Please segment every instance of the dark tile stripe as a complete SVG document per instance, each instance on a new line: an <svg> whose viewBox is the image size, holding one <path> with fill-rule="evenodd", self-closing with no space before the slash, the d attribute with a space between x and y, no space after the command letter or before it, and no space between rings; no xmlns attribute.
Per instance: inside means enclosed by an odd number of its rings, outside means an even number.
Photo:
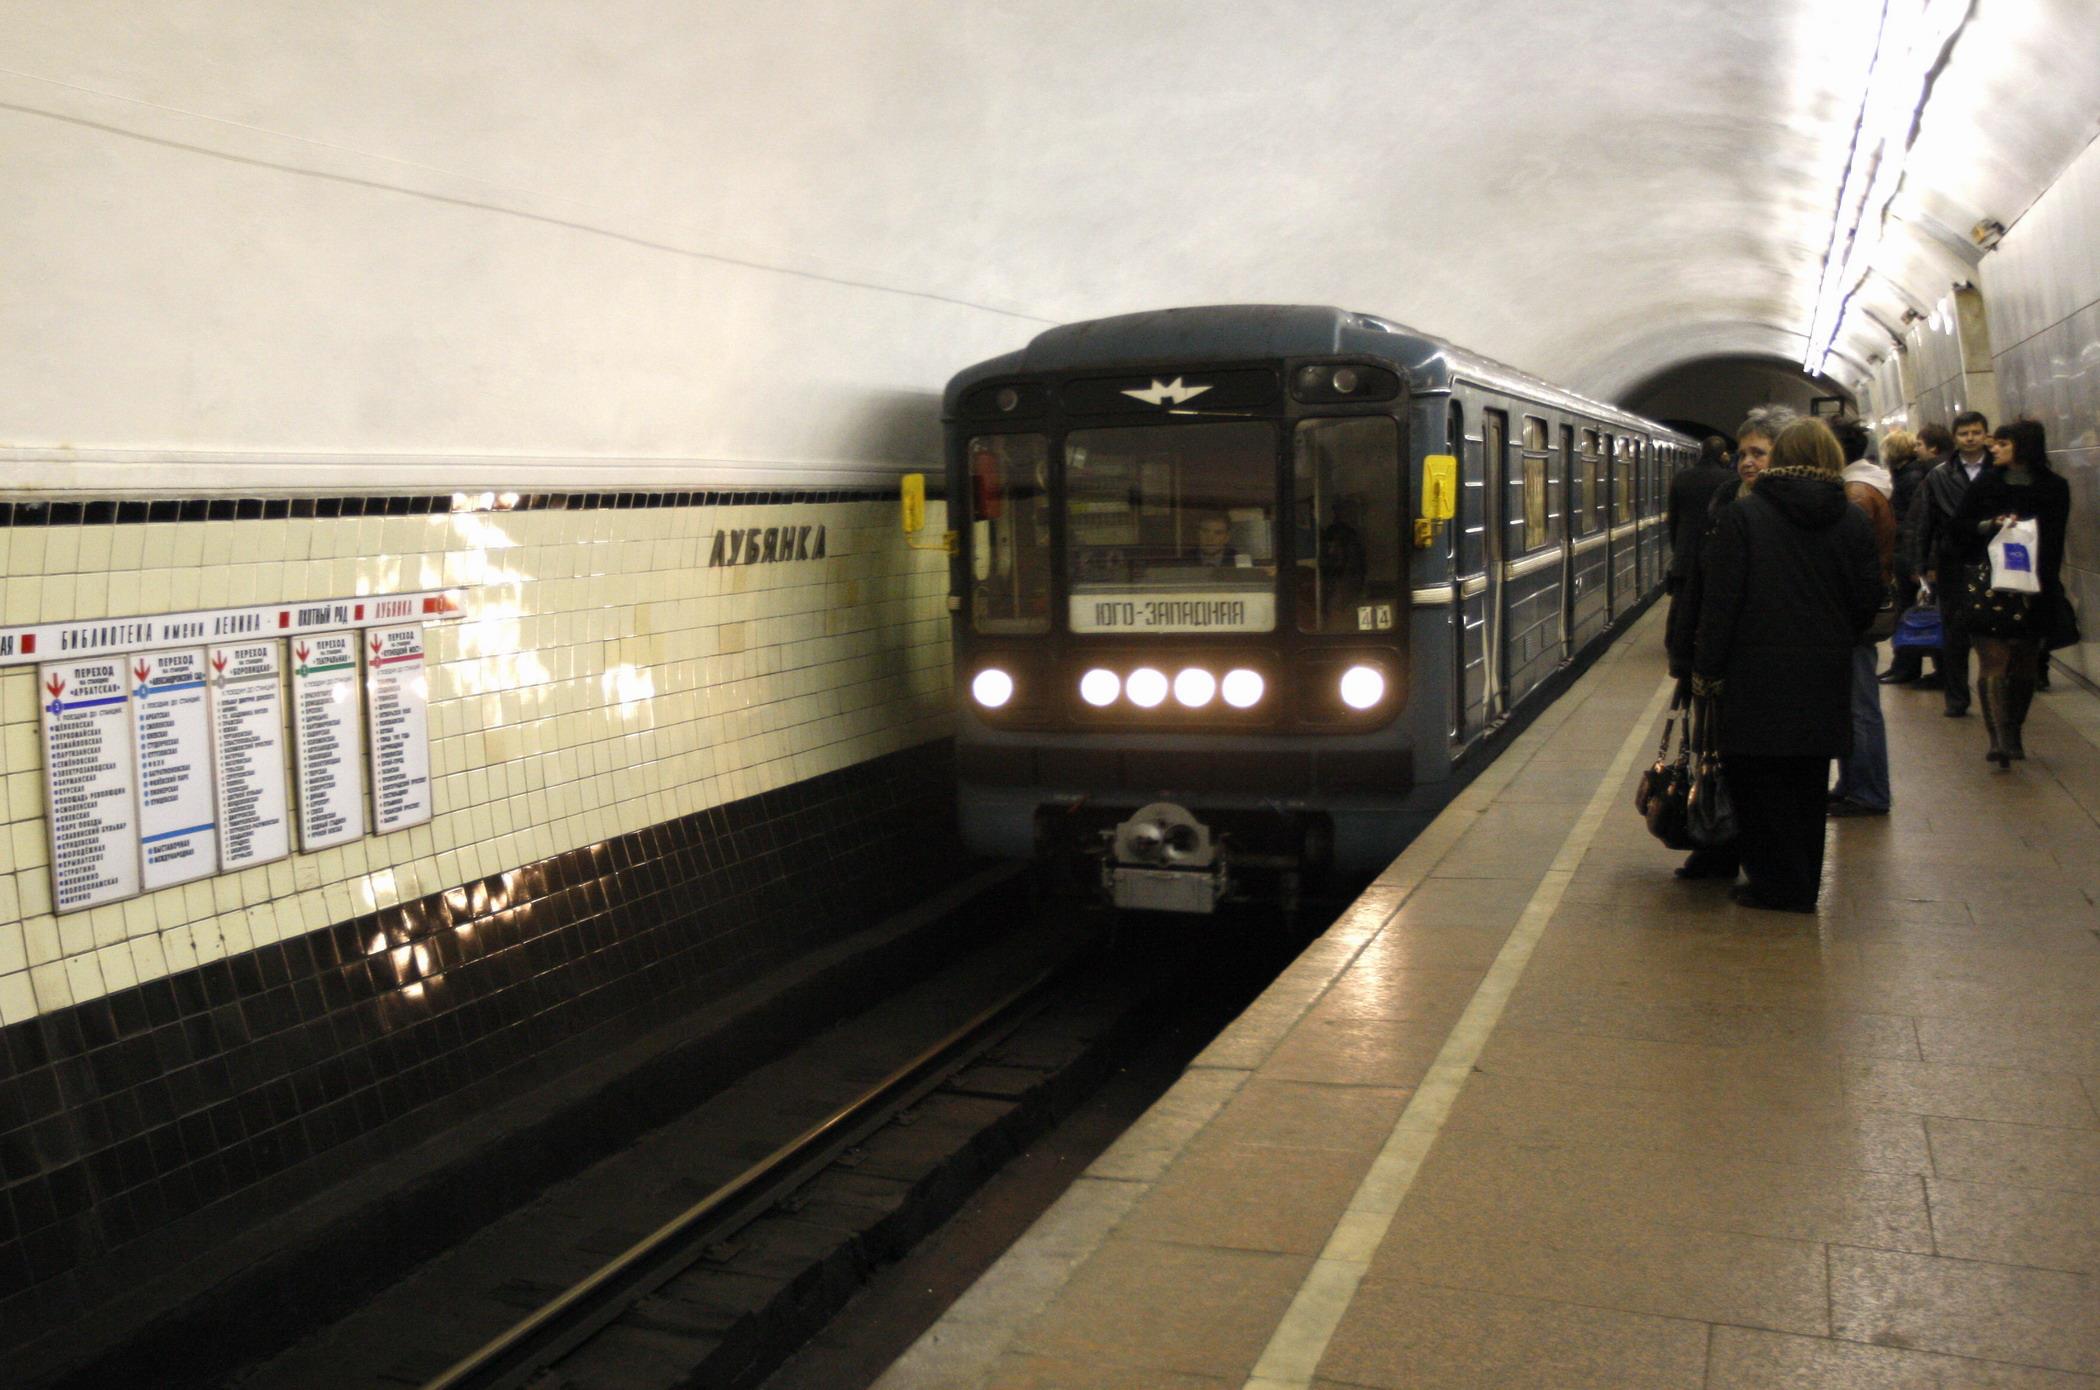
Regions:
<svg viewBox="0 0 2100 1390"><path fill-rule="evenodd" d="M136 1276L126 1249L180 1222L202 1241L218 1240L544 1079L536 1061L585 1033L618 1042L896 910L956 875L965 858L954 833L952 744L911 749L559 855L0 1029L0 1347L102 1303Z"/></svg>
<svg viewBox="0 0 2100 1390"><path fill-rule="evenodd" d="M896 490L883 488L592 492L588 493L494 493L355 496L156 499L22 500L0 503L0 527L124 524L154 522L422 516L463 512L499 512L617 510L699 506L800 505L895 500Z"/></svg>

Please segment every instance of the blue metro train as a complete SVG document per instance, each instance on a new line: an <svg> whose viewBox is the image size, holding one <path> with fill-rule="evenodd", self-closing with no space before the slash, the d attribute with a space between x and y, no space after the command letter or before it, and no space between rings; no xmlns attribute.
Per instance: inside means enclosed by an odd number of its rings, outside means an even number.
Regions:
<svg viewBox="0 0 2100 1390"><path fill-rule="evenodd" d="M957 749L961 830L972 849L1070 871L1120 906L1203 913L1228 896L1295 897L1319 876L1375 874L1526 712L1542 703L1660 588L1668 555L1663 516L1668 475L1697 454L1691 438L1376 317L1319 306L1222 306L1147 312L1061 326L954 377L944 396L959 715Z"/></svg>

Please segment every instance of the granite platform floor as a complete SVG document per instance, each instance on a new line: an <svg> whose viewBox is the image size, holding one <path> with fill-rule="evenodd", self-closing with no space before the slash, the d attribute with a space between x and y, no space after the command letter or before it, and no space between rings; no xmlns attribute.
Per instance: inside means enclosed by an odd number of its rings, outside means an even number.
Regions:
<svg viewBox="0 0 2100 1390"><path fill-rule="evenodd" d="M2069 682L2038 699L2028 730L2029 761L2003 773L1986 765L1981 719L1945 720L1934 692L1886 690L1897 808L1888 818L1832 821L1821 913L1813 918L1739 908L1716 883L1681 883L1630 807L1634 777L1652 757L1665 700L1658 608L1513 745L880 1382L880 1390L1371 1387L1996 1390L2100 1385L2100 698Z"/></svg>

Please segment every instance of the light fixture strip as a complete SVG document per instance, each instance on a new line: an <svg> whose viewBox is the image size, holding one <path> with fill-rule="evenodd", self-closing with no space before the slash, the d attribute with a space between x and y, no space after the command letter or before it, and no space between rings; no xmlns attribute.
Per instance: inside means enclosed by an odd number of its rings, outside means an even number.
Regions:
<svg viewBox="0 0 2100 1390"><path fill-rule="evenodd" d="M1881 244L1888 209L1902 182L1905 162L1929 91L1929 80L1969 16L1974 0L1886 0L1815 302L1802 365L1812 373L1823 373L1842 326L1850 297L1867 275Z"/></svg>

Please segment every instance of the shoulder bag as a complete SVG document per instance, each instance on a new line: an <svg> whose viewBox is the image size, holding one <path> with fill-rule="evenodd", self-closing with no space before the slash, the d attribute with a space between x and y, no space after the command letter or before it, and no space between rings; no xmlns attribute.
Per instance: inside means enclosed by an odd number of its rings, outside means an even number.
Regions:
<svg viewBox="0 0 2100 1390"><path fill-rule="evenodd" d="M1718 746L1718 698L1713 696L1694 697L1692 714L1695 768L1687 800L1687 833L1693 845L1704 848L1715 848L1734 842L1738 833L1738 819L1726 779Z"/></svg>
<svg viewBox="0 0 2100 1390"><path fill-rule="evenodd" d="M1694 846L1687 833L1687 815L1691 776L1690 717L1684 696L1673 699L1653 765L1644 772L1636 787L1635 806L1651 833L1670 849L1689 849ZM1674 729L1678 736L1678 751L1673 761L1668 751Z"/></svg>

